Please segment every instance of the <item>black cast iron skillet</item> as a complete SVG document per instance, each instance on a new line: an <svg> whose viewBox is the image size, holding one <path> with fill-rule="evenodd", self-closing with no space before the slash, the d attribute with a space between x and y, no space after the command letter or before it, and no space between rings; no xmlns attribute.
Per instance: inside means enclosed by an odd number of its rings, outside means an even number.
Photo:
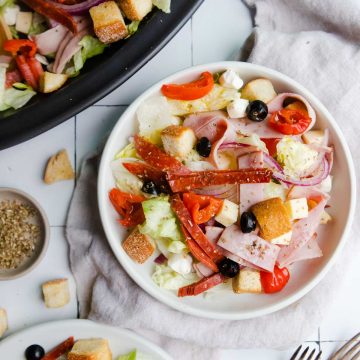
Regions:
<svg viewBox="0 0 360 360"><path fill-rule="evenodd" d="M155 10L144 19L140 25L139 30L129 39L113 44L101 55L88 60L82 70L80 75L68 82L66 86L51 94L38 94L24 107L18 110L8 110L0 113L0 149L6 148L36 136L63 122L102 98L123 83L152 58L182 27L201 4L204 0L172 0L171 13L166 14L159 10Z"/></svg>

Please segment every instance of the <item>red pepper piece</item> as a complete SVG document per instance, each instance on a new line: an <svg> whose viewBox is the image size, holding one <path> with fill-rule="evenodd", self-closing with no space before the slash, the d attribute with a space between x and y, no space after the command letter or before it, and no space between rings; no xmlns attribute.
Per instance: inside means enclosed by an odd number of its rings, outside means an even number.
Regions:
<svg viewBox="0 0 360 360"><path fill-rule="evenodd" d="M277 146L278 142L282 139L278 138L261 138L261 140L265 143L266 147L268 150L269 151L269 155L273 157L276 155L277 151Z"/></svg>
<svg viewBox="0 0 360 360"><path fill-rule="evenodd" d="M176 173L188 173L191 171L185 167L182 163L175 158L167 154L160 149L155 145L151 143L141 136L135 135L134 139L136 151L148 164L157 169L163 171L170 171Z"/></svg>
<svg viewBox="0 0 360 360"><path fill-rule="evenodd" d="M183 201L185 205L190 212L195 223L200 224L204 223L208 221L217 214L221 207L223 203L223 199L217 199L211 196L202 195L198 195L193 193L184 193L183 196Z"/></svg>
<svg viewBox="0 0 360 360"><path fill-rule="evenodd" d="M32 57L30 57L27 61L28 64L31 70L31 71L35 78L37 83L38 84L40 80L40 76L44 73L44 71L41 64L36 58Z"/></svg>
<svg viewBox="0 0 360 360"><path fill-rule="evenodd" d="M55 360L62 355L66 354L67 352L71 350L74 344L74 337L70 337L58 345L53 349L47 353L45 355L42 359L43 360Z"/></svg>
<svg viewBox="0 0 360 360"><path fill-rule="evenodd" d="M65 26L67 28L73 33L77 33L77 24L72 16L62 9L57 6L55 2L44 0L22 0L23 4L24 3L38 13L44 16L54 20Z"/></svg>
<svg viewBox="0 0 360 360"><path fill-rule="evenodd" d="M283 134L288 135L295 135L302 134L309 126L312 120L307 114L300 110L288 109L284 108L272 114L269 120L269 126Z"/></svg>
<svg viewBox="0 0 360 360"><path fill-rule="evenodd" d="M211 275L208 277L206 277L195 283L181 288L178 291L178 297L193 296L195 296L210 289L211 288L220 284L224 282L225 278L222 274L218 273Z"/></svg>
<svg viewBox="0 0 360 360"><path fill-rule="evenodd" d="M213 75L209 72L203 72L198 80L191 82L183 84L166 84L162 86L161 90L163 95L169 98L179 100L193 100L201 98L208 94L213 88L214 84Z"/></svg>
<svg viewBox="0 0 360 360"><path fill-rule="evenodd" d="M186 243L191 253L196 259L215 272L219 272L217 265L212 261L210 257L205 254L205 253L196 242L192 239L190 235L183 225L181 225L181 229L183 234L185 238Z"/></svg>
<svg viewBox="0 0 360 360"><path fill-rule="evenodd" d="M32 72L32 71L28 62L24 55L17 55L15 58L16 63L19 70L22 76L25 80L32 88L36 90L38 86L38 83L36 78Z"/></svg>
<svg viewBox="0 0 360 360"><path fill-rule="evenodd" d="M274 272L272 273L261 271L260 274L261 283L265 293L275 293L280 291L285 287L288 282L290 277L290 273L286 267L280 269L277 265L274 268Z"/></svg>
<svg viewBox="0 0 360 360"><path fill-rule="evenodd" d="M30 40L24 39L14 39L10 40L6 40L3 45L3 49L8 52L9 52L14 56L16 56L20 51L22 54L26 54L30 57L34 57L36 53L37 49L36 43Z"/></svg>
<svg viewBox="0 0 360 360"><path fill-rule="evenodd" d="M212 185L239 184L260 183L268 183L271 179L272 171L268 169L244 169L240 170L214 170L194 172L187 174L179 175L177 174L167 173L167 180L173 192L178 192L189 191L194 188L200 188Z"/></svg>
<svg viewBox="0 0 360 360"><path fill-rule="evenodd" d="M179 195L173 195L170 199L171 203L171 207L176 214L181 223L195 241L204 252L215 262L221 259L223 256L220 251L210 242L200 228L192 219L190 214L188 210L185 206Z"/></svg>

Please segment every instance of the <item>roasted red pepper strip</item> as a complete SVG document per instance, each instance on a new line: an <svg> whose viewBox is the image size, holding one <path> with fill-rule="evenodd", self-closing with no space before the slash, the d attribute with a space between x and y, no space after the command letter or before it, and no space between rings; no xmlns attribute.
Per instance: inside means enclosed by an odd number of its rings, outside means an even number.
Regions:
<svg viewBox="0 0 360 360"><path fill-rule="evenodd" d="M211 259L200 247L191 237L189 233L182 224L181 229L183 234L185 238L186 243L191 253L196 259L215 272L218 272L218 268L217 266Z"/></svg>
<svg viewBox="0 0 360 360"><path fill-rule="evenodd" d="M261 183L268 183L271 179L272 171L268 169L244 169L240 170L214 170L194 172L182 175L167 173L167 179L172 191L177 192L189 191L195 188L200 188L213 185L238 184Z"/></svg>
<svg viewBox="0 0 360 360"><path fill-rule="evenodd" d="M27 60L24 55L17 55L15 58L16 63L19 70L22 76L25 80L33 89L37 89L38 85L38 83L37 79L33 73Z"/></svg>
<svg viewBox="0 0 360 360"><path fill-rule="evenodd" d="M24 39L11 39L13 40L8 40L4 41L3 48L5 51L9 52L14 56L16 56L19 52L22 54L26 54L31 57L34 57L36 53L37 49L36 43L30 40Z"/></svg>
<svg viewBox="0 0 360 360"><path fill-rule="evenodd" d="M119 220L119 223L126 227L132 227L142 223L145 221L145 218L142 207L141 202L145 200L145 198L141 196L122 192L118 189L114 188L109 192L109 198L111 202L115 209L123 218Z"/></svg>
<svg viewBox="0 0 360 360"><path fill-rule="evenodd" d="M221 207L223 203L223 199L218 199L211 196L203 195L199 195L192 193L183 193L183 201L185 205L190 212L195 223L200 224L204 223L208 221L217 214Z"/></svg>
<svg viewBox="0 0 360 360"><path fill-rule="evenodd" d="M283 134L288 135L295 135L302 134L309 126L312 120L309 116L302 111L298 110L288 109L284 108L272 114L268 122L269 126Z"/></svg>
<svg viewBox="0 0 360 360"><path fill-rule="evenodd" d="M24 3L38 13L44 16L54 20L63 25L67 28L73 33L77 33L77 24L72 16L62 9L57 6L55 2L44 0L22 0L23 4Z"/></svg>
<svg viewBox="0 0 360 360"><path fill-rule="evenodd" d="M263 271L260 272L260 277L262 286L265 293L275 293L280 291L285 287L288 282L290 277L290 273L286 267L280 269L277 265L274 268L274 272L272 273L267 272Z"/></svg>
<svg viewBox="0 0 360 360"><path fill-rule="evenodd" d="M261 140L265 143L267 150L268 148L269 154L269 155L273 157L276 155L277 151L277 145L281 138L261 138Z"/></svg>
<svg viewBox="0 0 360 360"><path fill-rule="evenodd" d="M181 288L178 291L178 297L193 296L195 296L203 292L208 290L213 287L218 285L224 282L225 278L222 274L218 273L211 275L208 277L206 277L195 283Z"/></svg>
<svg viewBox="0 0 360 360"><path fill-rule="evenodd" d="M171 206L173 210L176 214L181 223L189 233L202 250L215 262L221 259L223 256L219 250L209 241L198 225L194 223L188 210L181 199L179 195L174 195L170 197L171 202Z"/></svg>
<svg viewBox="0 0 360 360"><path fill-rule="evenodd" d="M198 80L191 82L183 84L166 84L162 86L161 90L163 95L169 98L179 100L193 100L201 98L208 94L213 88L214 84L213 75L209 72L203 72Z"/></svg>
<svg viewBox="0 0 360 360"><path fill-rule="evenodd" d="M174 173L188 173L191 171L186 167L179 161L175 158L167 154L155 145L151 143L141 136L135 135L134 139L136 151L148 164L157 169L163 171L170 171Z"/></svg>
<svg viewBox="0 0 360 360"><path fill-rule="evenodd" d="M58 345L53 349L44 355L44 357L42 357L42 360L55 360L62 355L66 354L67 352L71 350L74 344L74 337L70 337Z"/></svg>

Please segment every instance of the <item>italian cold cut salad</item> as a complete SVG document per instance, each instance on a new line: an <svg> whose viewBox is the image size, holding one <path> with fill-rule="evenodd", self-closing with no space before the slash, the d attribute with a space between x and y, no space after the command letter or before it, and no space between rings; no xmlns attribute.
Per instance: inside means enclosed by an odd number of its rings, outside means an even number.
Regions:
<svg viewBox="0 0 360 360"><path fill-rule="evenodd" d="M116 185L109 193L109 198L119 217L119 225L131 229L130 235L122 242L123 249L136 263L153 262L152 279L159 287L176 291L179 297L198 295L222 284L231 284L234 293L277 293L286 286L291 276L292 264L323 256L317 241L317 230L332 220L327 207L332 184L331 172L334 148L329 144L329 129L316 129L316 112L305 98L295 93L277 93L270 80L264 78L254 79L245 84L241 77L230 68L218 73L204 72L191 82L183 84L164 84L159 95L147 99L139 107L136 113L139 129L129 140L128 144L116 154L111 166Z"/></svg>
<svg viewBox="0 0 360 360"><path fill-rule="evenodd" d="M23 107L37 92L50 93L60 89L69 79L78 76L88 58L102 54L109 44L128 38L137 31L140 23L151 10L156 7L168 13L170 12L170 0L18 0L0 0L0 112L11 108L16 109Z"/></svg>

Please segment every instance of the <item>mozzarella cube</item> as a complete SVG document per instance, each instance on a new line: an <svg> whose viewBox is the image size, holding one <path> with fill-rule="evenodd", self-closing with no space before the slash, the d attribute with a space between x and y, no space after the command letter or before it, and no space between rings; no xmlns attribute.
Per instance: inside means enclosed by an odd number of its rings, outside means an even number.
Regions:
<svg viewBox="0 0 360 360"><path fill-rule="evenodd" d="M176 125L172 125L165 128L161 133L161 137L166 154L167 153L174 157L185 158L192 150L196 143L196 137L193 130L190 128L185 127Z"/></svg>
<svg viewBox="0 0 360 360"><path fill-rule="evenodd" d="M289 214L291 220L293 220L305 218L308 216L308 208L307 199L305 198L298 198L300 199L295 199L289 200L285 202L285 206Z"/></svg>
<svg viewBox="0 0 360 360"><path fill-rule="evenodd" d="M324 210L322 214L321 213L320 224L321 224L325 225L326 224L332 220L332 218L330 214Z"/></svg>
<svg viewBox="0 0 360 360"><path fill-rule="evenodd" d="M232 280L233 291L236 293L262 293L262 287L260 277L260 272L257 270L245 267L245 268L241 269L237 276Z"/></svg>
<svg viewBox="0 0 360 360"><path fill-rule="evenodd" d="M0 338L1 338L8 328L8 323L6 310L2 308L0 308Z"/></svg>
<svg viewBox="0 0 360 360"><path fill-rule="evenodd" d="M332 177L333 176L329 175L320 183L319 188L320 191L329 193L331 191L332 187Z"/></svg>
<svg viewBox="0 0 360 360"><path fill-rule="evenodd" d="M322 144L322 143L324 136L324 131L322 130L310 130L302 135L302 137L303 141L307 144Z"/></svg>
<svg viewBox="0 0 360 360"><path fill-rule="evenodd" d="M219 81L220 85L224 87L238 90L242 87L244 83L243 81L236 72L230 69L228 70L227 70L220 76Z"/></svg>
<svg viewBox="0 0 360 360"><path fill-rule="evenodd" d="M239 205L236 204L226 199L223 202L222 206L219 211L215 217L215 220L224 226L227 227L233 224L237 221L239 213Z"/></svg>
<svg viewBox="0 0 360 360"><path fill-rule="evenodd" d="M270 240L270 241L272 244L281 245L289 245L291 241L292 233L292 231L290 231L286 233Z"/></svg>
<svg viewBox="0 0 360 360"><path fill-rule="evenodd" d="M16 24L16 31L20 32L21 33L28 34L30 30L32 22L32 18L33 16L32 12L21 12L21 11L17 13Z"/></svg>
<svg viewBox="0 0 360 360"><path fill-rule="evenodd" d="M168 266L174 270L176 272L182 275L184 275L189 274L192 270L192 257L187 254L182 253L178 254L171 254L168 258Z"/></svg>
<svg viewBox="0 0 360 360"><path fill-rule="evenodd" d="M248 100L239 98L231 102L227 107L227 111L230 118L242 118L246 116L246 109L249 104L249 102Z"/></svg>
<svg viewBox="0 0 360 360"><path fill-rule="evenodd" d="M17 5L13 5L15 6L6 6L3 12L3 17L7 25L12 26L16 24L17 15L20 11L20 7Z"/></svg>

